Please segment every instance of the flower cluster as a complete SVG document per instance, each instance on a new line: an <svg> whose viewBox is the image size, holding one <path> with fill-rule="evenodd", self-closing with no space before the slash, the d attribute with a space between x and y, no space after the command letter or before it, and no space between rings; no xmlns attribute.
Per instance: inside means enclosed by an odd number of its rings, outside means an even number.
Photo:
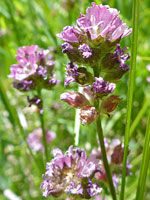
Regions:
<svg viewBox="0 0 150 200"><path fill-rule="evenodd" d="M73 148L73 146L70 146L68 150L64 153L59 149L54 149L52 152L54 158L50 161L52 162L47 163L46 172L43 176L44 180L40 187L44 190L43 195L43 196L47 197L47 196L51 195L55 197L61 196L62 194L66 193L72 196L79 196L77 197L88 199L94 196L99 194L102 190L100 186L95 182L94 184L92 181L93 177L94 179L95 172L100 171L100 167L99 160L93 155L91 155L88 159L85 151L81 149L77 148Z"/></svg>
<svg viewBox="0 0 150 200"><path fill-rule="evenodd" d="M92 123L100 113L100 111L94 107L94 100L97 99L101 98L106 95L114 91L115 84L106 82L101 77L99 78L94 78L97 80L93 83L93 87L90 86L84 87L83 92L83 94L82 94L78 92L66 92L62 94L61 93L60 99L66 102L72 107L76 108L80 108L80 118L83 125ZM105 99L104 98L101 105L99 109L101 110L101 112L108 114L114 111L118 104L121 100L118 96L112 95ZM99 83L100 82L103 84L99 85Z"/></svg>
<svg viewBox="0 0 150 200"><path fill-rule="evenodd" d="M106 138L104 140L107 156L108 161L111 167L113 182L114 182L114 186L117 187L117 184L119 180L121 173L122 175L122 170L123 154L124 148L119 139L114 139L111 141ZM104 181L102 182L107 182L107 179L103 163L101 166L101 170L100 172L96 172L95 177L96 178L99 180ZM102 150L93 149L92 154L96 156L97 160L98 158L100 159L102 158L101 151ZM132 167L129 163L129 161L127 161L127 175L130 174L130 168ZM128 152L129 154L129 151Z"/></svg>
<svg viewBox="0 0 150 200"><path fill-rule="evenodd" d="M52 56L50 55L50 51L49 49L45 50L41 48L40 49L37 45L34 45L30 46L25 46L21 47L17 50L17 54L16 58L18 62L18 64L13 64L11 67L11 73L8 78L11 78L15 80L13 83L13 87L16 88L21 91L26 91L39 89L41 88L50 89L55 85L59 83L59 81L58 81L53 73L54 66L55 64L52 60Z"/></svg>
<svg viewBox="0 0 150 200"><path fill-rule="evenodd" d="M45 152L44 151L44 147L42 143L42 129L40 128L35 129L31 134L30 132L29 136L28 134L27 141L31 149L36 152L37 151ZM56 135L55 133L49 130L47 131L46 132L46 142L49 143L54 139L55 139Z"/></svg>
<svg viewBox="0 0 150 200"><path fill-rule="evenodd" d="M86 15L81 14L76 23L77 25L73 27L67 25L60 34L57 34L57 36L66 42L62 45L62 49L65 54L66 52L68 56L72 61L84 64L88 64L92 67L93 66L100 61L101 57L113 50L116 45L124 37L131 33L132 30L128 28L126 24L122 22L120 18L118 17L119 11L108 6L98 5L92 2L92 7L89 7L86 11Z"/></svg>
<svg viewBox="0 0 150 200"><path fill-rule="evenodd" d="M89 7L86 11L86 15L81 14L79 18L77 19L76 26L66 26L61 33L57 34L57 36L66 42L62 46L62 52L67 54L71 62L67 65L66 70L65 86L69 85L71 82L75 82L83 87L83 94L75 92L67 92L61 95L61 100L65 101L73 107L81 109L80 116L82 124L89 124L94 121L99 114L103 112L109 115L110 112L114 111L121 99L115 95L110 94L114 92L116 85L115 83L120 80L123 75L129 70L129 65L126 64L126 62L130 57L128 53L125 53L127 47L121 49L119 42L124 37L130 34L132 30L128 28L126 24L122 22L118 16L120 12L108 6L98 5L92 2L92 7ZM91 67L93 72L92 74L90 69L88 70L87 66ZM81 66L79 67L72 62L78 63ZM101 100L101 105L99 105L98 100Z"/></svg>

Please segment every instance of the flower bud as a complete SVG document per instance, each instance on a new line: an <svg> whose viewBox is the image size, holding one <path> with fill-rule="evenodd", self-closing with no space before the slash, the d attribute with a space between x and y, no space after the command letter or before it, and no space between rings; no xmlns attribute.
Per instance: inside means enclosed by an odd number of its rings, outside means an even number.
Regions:
<svg viewBox="0 0 150 200"><path fill-rule="evenodd" d="M93 84L93 88L95 92L97 97L102 98L104 96L108 95L108 94L113 92L116 86L114 83L105 82L103 78L101 77L97 78L96 76L95 78L95 82Z"/></svg>
<svg viewBox="0 0 150 200"><path fill-rule="evenodd" d="M85 106L89 105L89 103L87 99L86 99L84 95L78 92L68 92L61 94L60 99L66 102L70 105L75 108L83 108Z"/></svg>

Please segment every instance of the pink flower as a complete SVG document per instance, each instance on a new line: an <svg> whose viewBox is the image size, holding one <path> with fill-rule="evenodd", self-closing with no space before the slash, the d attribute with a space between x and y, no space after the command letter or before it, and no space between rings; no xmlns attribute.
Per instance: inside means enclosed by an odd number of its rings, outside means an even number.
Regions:
<svg viewBox="0 0 150 200"><path fill-rule="evenodd" d="M8 77L13 79L16 81L14 82L13 83L13 87L19 90L24 91L34 90L36 87L40 87L48 89L50 89L55 85L59 83L59 82L55 77L53 74L53 71L55 63L51 60L52 56L49 55L50 51L49 49L45 50L41 48L40 49L37 45L34 45L30 46L25 46L21 47L17 50L17 54L16 58L18 62L18 64L13 64L10 69L11 73Z"/></svg>
<svg viewBox="0 0 150 200"><path fill-rule="evenodd" d="M99 45L103 40L107 40L113 42L126 36L132 32L132 29L128 29L128 27L125 22L124 24L122 21L118 16L119 15L119 11L118 10L113 8L109 8L109 6L97 5L94 3L92 3L92 7L89 7L86 11L86 15L81 14L81 15L77 21L77 26L73 27L69 26L67 26L62 30L64 31L56 36L67 42L72 43L82 43L85 41L96 40Z"/></svg>
<svg viewBox="0 0 150 200"><path fill-rule="evenodd" d="M28 134L27 141L31 149L36 152L37 151L45 152L44 151L44 147L42 143L42 129L40 128L35 129L31 134L30 132L29 136ZM46 133L46 139L47 143L50 143L56 136L57 135L53 132L48 130Z"/></svg>
<svg viewBox="0 0 150 200"><path fill-rule="evenodd" d="M100 168L98 159L95 159L95 156L90 156L88 159L86 153L84 150L77 148L73 148L73 146L70 146L68 150L64 153L59 149L58 148L53 150L52 153L54 158L48 163L47 164L46 168L46 172L43 176L44 181L42 183L40 188L44 190L43 195L43 196L47 197L47 196L51 195L55 197L58 197L66 193L74 197L80 195L82 198L89 199L89 198L99 194L102 190L98 184L92 182L90 178L94 177L95 172Z"/></svg>

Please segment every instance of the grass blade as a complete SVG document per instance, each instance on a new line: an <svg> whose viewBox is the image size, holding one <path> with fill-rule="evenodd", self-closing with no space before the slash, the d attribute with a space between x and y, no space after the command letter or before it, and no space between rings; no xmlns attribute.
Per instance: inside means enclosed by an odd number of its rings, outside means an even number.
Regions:
<svg viewBox="0 0 150 200"><path fill-rule="evenodd" d="M131 67L129 77L129 81L127 103L127 110L126 125L125 132L124 149L123 166L122 176L121 191L120 196L120 200L124 200L125 184L126 172L126 168L128 151L128 147L130 132L130 128L131 118L132 108L133 96L134 86L135 76L136 58L137 50L138 32L138 28L139 10L139 0L133 0L133 13L132 11L133 18L132 16L133 24L132 42L131 45Z"/></svg>
<svg viewBox="0 0 150 200"><path fill-rule="evenodd" d="M6 109L9 114L8 118L14 129L15 129L16 125L16 119L15 112L12 106L10 105L9 100L5 92L6 90L3 85L3 82L1 78L0 80L0 95L2 102L4 105Z"/></svg>
<svg viewBox="0 0 150 200"><path fill-rule="evenodd" d="M140 175L138 180L138 184L136 196L136 200L143 200L144 198L144 192L145 188L146 180L148 169L150 158L150 111L149 114L147 125L145 140L144 145L142 160L141 164Z"/></svg>
<svg viewBox="0 0 150 200"><path fill-rule="evenodd" d="M144 100L143 105L141 109L137 115L131 126L130 131L130 138L131 138L133 133L140 121L147 110L147 109L149 105L149 99L145 99L145 102Z"/></svg>

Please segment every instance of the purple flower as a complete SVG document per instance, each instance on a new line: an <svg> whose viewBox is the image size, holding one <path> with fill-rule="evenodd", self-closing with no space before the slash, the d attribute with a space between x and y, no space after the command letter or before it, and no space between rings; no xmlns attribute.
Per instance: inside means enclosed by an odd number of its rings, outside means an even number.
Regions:
<svg viewBox="0 0 150 200"><path fill-rule="evenodd" d="M79 195L83 198L89 198L90 196L88 192L87 191L90 187L88 186L89 182L88 183L88 178L94 175L95 171L99 168L99 164L98 161L94 156L87 158L86 152L84 150L77 148L73 148L73 146L70 146L68 150L64 153L59 149L54 149L52 152L54 158L48 163L47 162L46 172L43 176L44 181L41 185L41 187L44 191L42 195L46 197L50 195L57 197L65 193L67 193L73 196L78 195Z"/></svg>
<svg viewBox="0 0 150 200"><path fill-rule="evenodd" d="M96 94L100 95L98 94L102 95L101 94L103 95L104 93L104 95L110 93L112 93L114 90L116 86L114 83L105 82L103 78L101 77L97 78L96 76L95 78L95 82L93 84L93 88L96 93Z"/></svg>
<svg viewBox="0 0 150 200"><path fill-rule="evenodd" d="M70 62L70 64L69 62L66 68L66 73L65 86L69 85L71 81L72 82L75 82L76 81L75 77L76 77L78 73L77 72L78 67L77 66L72 63L74 62Z"/></svg>
<svg viewBox="0 0 150 200"><path fill-rule="evenodd" d="M64 28L62 33L56 35L58 37L67 42L72 43L80 43L80 45L82 41L87 41L96 40L96 43L99 44L106 40L110 41L114 41L119 40L124 37L131 33L132 29L128 29L127 25L121 21L122 20L118 17L119 11L115 9L111 8L108 7L110 6L97 5L94 3L92 3L92 7L89 7L86 11L86 15L81 15L79 19L77 21L77 27L72 27L68 26Z"/></svg>
<svg viewBox="0 0 150 200"><path fill-rule="evenodd" d="M27 96L27 100L29 103L29 107L33 105L35 105L39 108L40 112L40 114L43 114L43 109L42 106L43 108L43 103L39 97L38 96L34 96L31 100L29 97L30 96Z"/></svg>
<svg viewBox="0 0 150 200"><path fill-rule="evenodd" d="M100 41L102 37L105 40L114 41L120 38L122 38L126 36L131 33L132 29L128 29L127 25L121 21L121 20L118 16L119 12L115 9L111 8L108 7L110 6L97 5L94 3L92 3L92 7L89 7L86 11L86 15L81 15L81 17L77 20L77 24L80 29L81 30L85 33L89 34L90 35L90 39L93 40L97 39Z"/></svg>
<svg viewBox="0 0 150 200"><path fill-rule="evenodd" d="M27 140L28 143L31 149L36 152L37 151L45 152L44 151L44 147L42 143L42 129L40 128L38 128L33 131L33 132L28 135ZM50 143L56 136L57 135L53 132L48 130L47 132L46 130L46 139L47 143Z"/></svg>
<svg viewBox="0 0 150 200"><path fill-rule="evenodd" d="M92 56L92 51L88 45L84 44L82 46L81 44L78 48L78 49L82 54L83 58L88 58Z"/></svg>
<svg viewBox="0 0 150 200"><path fill-rule="evenodd" d="M61 49L62 47L62 52L65 53L70 52L74 52L74 51L73 47L68 43L66 42L62 44Z"/></svg>
<svg viewBox="0 0 150 200"><path fill-rule="evenodd" d="M14 81L13 83L13 87L21 91L28 91L34 88L35 84L36 83L32 80L27 81L29 80L23 80L18 82Z"/></svg>
<svg viewBox="0 0 150 200"><path fill-rule="evenodd" d="M114 60L116 58L120 65L118 66L125 71L128 71L129 69L129 65L128 65L125 63L130 57L128 53L126 54L123 53L127 50L127 47L125 47L122 51L120 45L118 44L114 54L113 53Z"/></svg>
<svg viewBox="0 0 150 200"><path fill-rule="evenodd" d="M82 67L77 68L79 67L75 65L74 65L72 61L67 65L66 70L66 74L65 83L64 85L66 86L70 84L72 82L76 82L82 85L87 85L91 83L93 79L92 74L87 71L86 68Z"/></svg>
<svg viewBox="0 0 150 200"><path fill-rule="evenodd" d="M21 47L17 50L17 54L16 58L18 62L18 64L13 64L10 69L12 73L7 77L14 79L15 81L13 84L14 87L22 91L26 91L35 89L36 87L40 87L44 88L49 89L56 84L56 80L55 83L53 83L49 84L49 80L53 80L53 70L55 63L51 60L53 56L49 56L50 50L45 50L40 48L36 45L31 45L33 46L27 46Z"/></svg>
<svg viewBox="0 0 150 200"><path fill-rule="evenodd" d="M79 33L80 35L79 30L78 32L76 28L75 30L75 28L70 26L66 26L63 30L63 32L60 32L62 33L55 35L58 37L67 42L74 43L78 43L79 41Z"/></svg>
<svg viewBox="0 0 150 200"><path fill-rule="evenodd" d="M87 185L87 189L88 193L90 196L91 197L98 195L100 192L101 194L102 189L102 187L101 189L97 183L92 183L92 182L89 178L89 184Z"/></svg>

